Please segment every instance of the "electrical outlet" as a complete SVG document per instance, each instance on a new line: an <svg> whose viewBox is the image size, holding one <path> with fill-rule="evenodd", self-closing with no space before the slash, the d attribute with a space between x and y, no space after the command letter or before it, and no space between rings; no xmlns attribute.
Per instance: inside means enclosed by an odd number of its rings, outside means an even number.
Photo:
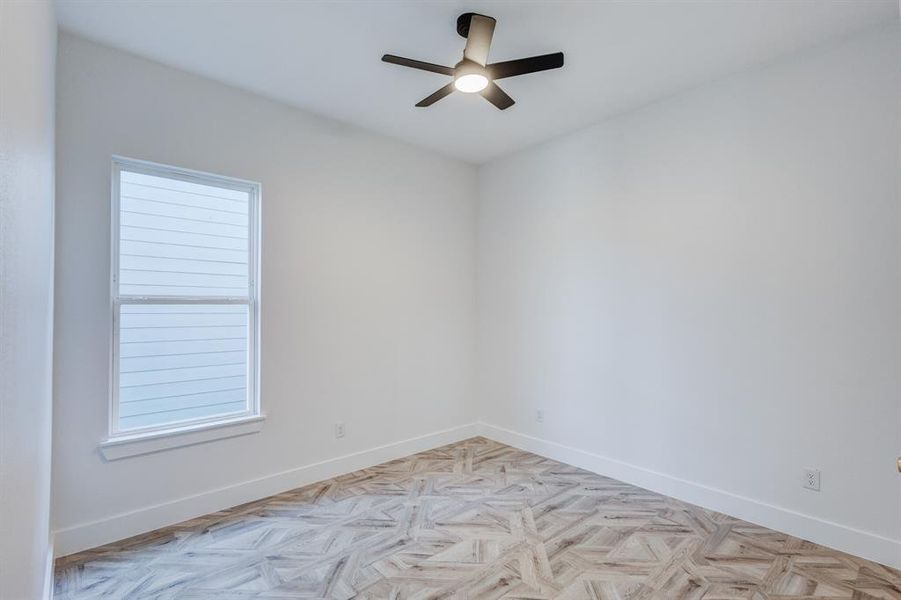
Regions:
<svg viewBox="0 0 901 600"><path fill-rule="evenodd" d="M821 474L819 470L813 469L804 469L803 474L802 487L815 491L820 491L821 487Z"/></svg>
<svg viewBox="0 0 901 600"><path fill-rule="evenodd" d="M544 411L540 409L536 410L536 420L539 424L544 422Z"/></svg>
<svg viewBox="0 0 901 600"><path fill-rule="evenodd" d="M345 425L343 422L335 423L335 438L343 438L345 435Z"/></svg>

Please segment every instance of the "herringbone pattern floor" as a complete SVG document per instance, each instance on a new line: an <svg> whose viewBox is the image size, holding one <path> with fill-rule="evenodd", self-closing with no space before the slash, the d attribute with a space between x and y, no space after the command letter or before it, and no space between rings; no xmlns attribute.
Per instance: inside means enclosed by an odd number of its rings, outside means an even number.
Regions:
<svg viewBox="0 0 901 600"><path fill-rule="evenodd" d="M901 599L901 572L503 445L480 437L367 469L58 561L56 576L56 600L106 599L153 600L325 599L622 599L771 599Z"/></svg>

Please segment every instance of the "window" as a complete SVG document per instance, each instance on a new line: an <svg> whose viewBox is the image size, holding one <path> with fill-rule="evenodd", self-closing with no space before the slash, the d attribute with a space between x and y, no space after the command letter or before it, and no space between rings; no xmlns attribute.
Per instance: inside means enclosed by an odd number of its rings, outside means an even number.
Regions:
<svg viewBox="0 0 901 600"><path fill-rule="evenodd" d="M258 281L260 184L116 157L113 162L112 201L112 303L113 333L110 438L173 431L208 424L228 423L259 414L258 386Z"/></svg>

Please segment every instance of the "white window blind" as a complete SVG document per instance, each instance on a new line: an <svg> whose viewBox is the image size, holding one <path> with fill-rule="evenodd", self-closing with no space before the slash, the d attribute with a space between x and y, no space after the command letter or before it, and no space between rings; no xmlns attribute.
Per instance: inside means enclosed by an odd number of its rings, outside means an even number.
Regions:
<svg viewBox="0 0 901 600"><path fill-rule="evenodd" d="M258 240L257 234L259 186L254 183L124 159L115 159L113 187L113 318L114 326L111 434L115 436L229 419L259 413L256 389L257 305L255 287Z"/></svg>

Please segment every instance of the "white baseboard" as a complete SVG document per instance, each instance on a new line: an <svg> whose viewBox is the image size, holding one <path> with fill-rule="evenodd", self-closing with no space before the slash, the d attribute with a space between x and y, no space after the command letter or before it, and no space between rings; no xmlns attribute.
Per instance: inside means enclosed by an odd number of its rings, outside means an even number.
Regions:
<svg viewBox="0 0 901 600"><path fill-rule="evenodd" d="M890 539L875 533L860 530L800 513L789 509L769 504L690 481L681 479L585 451L520 433L485 423L478 423L478 435L530 452L669 496L712 510L723 513L857 556L897 568L901 568L901 541Z"/></svg>
<svg viewBox="0 0 901 600"><path fill-rule="evenodd" d="M55 531L55 548L58 556L64 556L151 531L187 520L300 487L426 450L463 440L477 435L477 424L467 424L331 459L169 502Z"/></svg>
<svg viewBox="0 0 901 600"><path fill-rule="evenodd" d="M45 561L45 568L44 581L42 595L42 600L52 600L54 593L54 561L55 557L54 548L54 535L51 533Z"/></svg>
<svg viewBox="0 0 901 600"><path fill-rule="evenodd" d="M733 516L832 548L901 569L901 541L845 526L707 486L485 423L465 425L339 457L196 495L56 531L53 544L59 557L119 540L357 470L478 435L697 505ZM52 560L48 571L52 589Z"/></svg>

